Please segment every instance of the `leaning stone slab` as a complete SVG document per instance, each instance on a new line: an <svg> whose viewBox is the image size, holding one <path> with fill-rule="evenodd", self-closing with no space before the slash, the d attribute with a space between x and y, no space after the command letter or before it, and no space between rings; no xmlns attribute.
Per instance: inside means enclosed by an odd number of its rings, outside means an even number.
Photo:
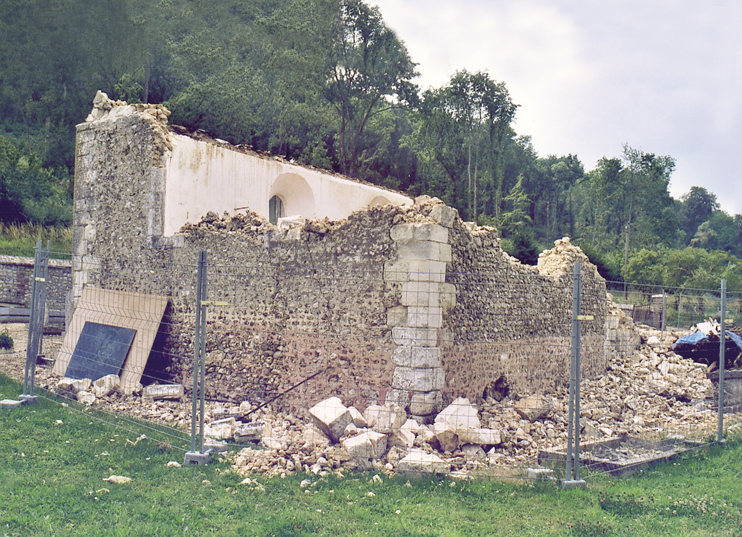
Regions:
<svg viewBox="0 0 742 537"><path fill-rule="evenodd" d="M369 427L378 432L385 434L391 434L398 430L404 425L407 420L407 415L405 409L393 403L387 403L383 405L370 405L364 413L364 417Z"/></svg>
<svg viewBox="0 0 742 537"><path fill-rule="evenodd" d="M331 397L319 403L310 409L310 413L316 426L335 443L337 442L344 433L346 428L353 420L352 416L348 409L342 403L338 397Z"/></svg>
<svg viewBox="0 0 742 537"><path fill-rule="evenodd" d="M0 402L0 406L7 407L14 407L21 406L23 403L19 400L15 400L5 399L1 401Z"/></svg>
<svg viewBox="0 0 742 537"><path fill-rule="evenodd" d="M181 399L184 395L184 387L180 384L168 384L164 385L152 385L148 386L143 389L143 397L155 399Z"/></svg>
<svg viewBox="0 0 742 537"><path fill-rule="evenodd" d="M403 474L438 473L448 473L451 467L435 454L416 449L411 449L409 454L399 461L397 468L397 472Z"/></svg>
<svg viewBox="0 0 742 537"><path fill-rule="evenodd" d="M363 464L367 463L371 460L376 460L381 458L387 450L387 436L381 433L372 430L343 440L341 444L356 461Z"/></svg>
<svg viewBox="0 0 742 537"><path fill-rule="evenodd" d="M447 407L442 411L438 415L435 419L435 424L442 423L446 424L447 428L457 433L467 429L476 429L481 427L481 423L478 417L478 410L471 404L468 399L459 397L455 400Z"/></svg>

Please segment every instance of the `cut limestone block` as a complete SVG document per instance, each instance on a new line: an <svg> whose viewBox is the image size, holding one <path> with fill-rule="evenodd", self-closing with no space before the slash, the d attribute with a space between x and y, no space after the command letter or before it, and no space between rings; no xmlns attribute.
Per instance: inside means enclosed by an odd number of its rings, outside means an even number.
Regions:
<svg viewBox="0 0 742 537"><path fill-rule="evenodd" d="M346 428L353 420L352 416L348 409L342 403L338 397L330 397L311 408L309 412L316 426L334 442L335 444L344 433Z"/></svg>
<svg viewBox="0 0 742 537"><path fill-rule="evenodd" d="M397 468L397 473L408 474L431 473L448 473L451 467L435 454L416 449L412 449L408 455L399 461Z"/></svg>
<svg viewBox="0 0 742 537"><path fill-rule="evenodd" d="M495 429L479 428L467 429L459 432L459 440L463 443L482 445L499 445L502 441L500 431Z"/></svg>
<svg viewBox="0 0 742 537"><path fill-rule="evenodd" d="M387 403L381 406L377 405L370 405L364 413L364 417L369 427L378 432L386 434L390 434L400 429L407 420L407 415L405 410L399 406L393 403Z"/></svg>
<svg viewBox="0 0 742 537"><path fill-rule="evenodd" d="M416 436L410 429L404 427L394 432L394 433L389 436L388 443L389 446L395 446L403 448L411 448L414 444Z"/></svg>
<svg viewBox="0 0 742 537"><path fill-rule="evenodd" d="M457 434L449 425L444 422L436 422L433 427L433 431L442 451L452 453L459 447L459 439Z"/></svg>
<svg viewBox="0 0 742 537"><path fill-rule="evenodd" d="M542 395L531 395L518 401L515 405L516 412L522 417L532 422L545 416L551 411L551 401Z"/></svg>
<svg viewBox="0 0 742 537"><path fill-rule="evenodd" d="M264 424L260 423L250 423L234 427L234 438L236 442L259 442L263 436L264 428Z"/></svg>
<svg viewBox="0 0 742 537"><path fill-rule="evenodd" d="M439 390L445 387L445 371L441 368L410 368L397 366L394 371L392 378L392 387L401 390L410 390L418 392L429 392Z"/></svg>
<svg viewBox="0 0 742 537"><path fill-rule="evenodd" d="M428 415L436 413L442 406L442 396L440 391L436 390L437 391L423 392L413 392L409 406L410 413L416 415Z"/></svg>
<svg viewBox="0 0 742 537"><path fill-rule="evenodd" d="M165 385L152 385L148 386L143 389L143 397L155 399L181 399L184 395L184 387L180 384L169 384Z"/></svg>
<svg viewBox="0 0 742 537"><path fill-rule="evenodd" d="M350 413L352 418L352 422L356 427L361 428L367 428L368 424L365 418L361 412L354 407L352 406L347 408Z"/></svg>
<svg viewBox="0 0 742 537"><path fill-rule="evenodd" d="M356 461L360 463L366 463L372 460L380 459L385 453L387 449L387 436L372 430L343 440L341 444Z"/></svg>
<svg viewBox="0 0 742 537"><path fill-rule="evenodd" d="M77 392L76 397L78 401L87 405L93 405L96 401L96 397L93 393L84 390Z"/></svg>
<svg viewBox="0 0 742 537"><path fill-rule="evenodd" d="M96 380L92 383L92 392L98 397L104 397L116 391L120 385L120 379L118 375L110 374L112 375L107 375Z"/></svg>
<svg viewBox="0 0 742 537"><path fill-rule="evenodd" d="M320 430L313 424L304 429L302 432L302 438L304 442L304 446L311 449L320 448L324 448L330 445L330 440L326 434Z"/></svg>
<svg viewBox="0 0 742 537"><path fill-rule="evenodd" d="M475 429L481 427L481 423L478 417L478 412L476 408L470 404L468 399L460 397L455 400L447 407L442 411L438 415L435 419L436 424L441 423L445 423L450 430L457 433L467 429Z"/></svg>
<svg viewBox="0 0 742 537"><path fill-rule="evenodd" d="M204 426L204 435L217 440L221 440L233 438L236 426L236 422L234 418L225 418L227 419L218 420Z"/></svg>

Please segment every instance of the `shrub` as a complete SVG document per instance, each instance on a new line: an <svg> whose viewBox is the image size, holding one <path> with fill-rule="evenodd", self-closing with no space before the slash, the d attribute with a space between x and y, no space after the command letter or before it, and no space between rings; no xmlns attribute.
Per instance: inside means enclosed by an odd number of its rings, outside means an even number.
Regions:
<svg viewBox="0 0 742 537"><path fill-rule="evenodd" d="M0 333L0 349L9 349L13 348L14 342L12 338L8 332L7 328Z"/></svg>

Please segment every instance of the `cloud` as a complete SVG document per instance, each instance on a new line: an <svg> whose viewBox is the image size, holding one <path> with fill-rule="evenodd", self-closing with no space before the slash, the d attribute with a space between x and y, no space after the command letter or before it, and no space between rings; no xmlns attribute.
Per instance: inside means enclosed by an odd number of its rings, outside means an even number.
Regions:
<svg viewBox="0 0 742 537"><path fill-rule="evenodd" d="M514 101L520 105L514 126L519 134L529 134L539 155L576 153L589 170L602 156L619 156L623 142L648 152L675 157L677 166L671 185L676 198L696 184L717 194L725 211L742 214L742 198L722 195L742 188L736 155L742 145L742 19L742 0L727 0L483 0L369 0L379 5L384 19L407 44L413 60L418 62L422 87L445 85L456 70L487 71L493 79L506 82Z"/></svg>

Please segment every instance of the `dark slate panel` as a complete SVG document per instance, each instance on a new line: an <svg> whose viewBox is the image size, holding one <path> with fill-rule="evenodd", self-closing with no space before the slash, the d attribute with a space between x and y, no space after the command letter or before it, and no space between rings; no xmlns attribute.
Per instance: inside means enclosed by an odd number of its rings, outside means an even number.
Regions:
<svg viewBox="0 0 742 537"><path fill-rule="evenodd" d="M89 378L95 380L110 374L119 375L137 330L86 321L84 325L68 366L65 376L70 378L77 379Z"/></svg>

